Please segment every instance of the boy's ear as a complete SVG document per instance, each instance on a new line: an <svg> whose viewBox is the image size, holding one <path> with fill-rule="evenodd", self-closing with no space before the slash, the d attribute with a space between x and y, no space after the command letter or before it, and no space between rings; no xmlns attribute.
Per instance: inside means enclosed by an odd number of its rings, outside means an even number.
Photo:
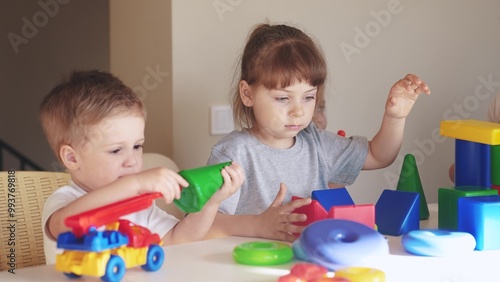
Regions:
<svg viewBox="0 0 500 282"><path fill-rule="evenodd" d="M75 150L69 145L63 145L60 149L59 153L62 161L65 167L69 170L76 170L79 166L77 161L76 154Z"/></svg>
<svg viewBox="0 0 500 282"><path fill-rule="evenodd" d="M242 101L244 105L248 107L252 107L253 105L252 93L251 88L245 80L241 80L239 84L239 94Z"/></svg>

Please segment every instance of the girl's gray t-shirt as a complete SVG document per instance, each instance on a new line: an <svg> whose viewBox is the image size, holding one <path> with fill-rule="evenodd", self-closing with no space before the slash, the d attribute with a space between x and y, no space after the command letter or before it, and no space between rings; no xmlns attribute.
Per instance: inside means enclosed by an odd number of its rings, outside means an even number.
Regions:
<svg viewBox="0 0 500 282"><path fill-rule="evenodd" d="M361 170L366 158L368 150L368 142L365 137L355 136L347 138L332 132L320 130L312 123L297 135L295 143L291 148L285 149L272 148L262 143L246 129L231 132L220 140L212 149L211 155L208 161L207 165L230 161L234 161L241 165L245 173L245 180L241 188L234 194L221 203L219 211L228 214L260 214L269 207L275 198L279 190L281 181L287 185L287 192L285 203L290 201L292 196L305 197L311 197L312 190L328 189L328 182L338 183L348 185L352 184Z"/></svg>

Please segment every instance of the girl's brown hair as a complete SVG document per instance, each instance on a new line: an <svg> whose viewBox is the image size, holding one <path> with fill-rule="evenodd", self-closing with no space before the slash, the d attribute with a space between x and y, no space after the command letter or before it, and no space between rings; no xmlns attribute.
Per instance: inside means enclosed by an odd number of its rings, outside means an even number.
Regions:
<svg viewBox="0 0 500 282"><path fill-rule="evenodd" d="M121 114L128 114L145 118L146 114L143 103L134 92L119 79L111 74L103 71L91 70L93 71L74 71L47 95L42 102L40 108L40 117L42 126L50 146L60 161L59 150L63 145L69 145L76 146L85 144L89 137L89 129L100 122L105 118Z"/></svg>
<svg viewBox="0 0 500 282"><path fill-rule="evenodd" d="M241 65L240 74L240 79L236 81L231 103L233 108L233 114L236 124L242 127L252 127L255 122L255 117L252 108L246 107L241 101L238 85L240 81L244 80L250 85L262 85L268 89L285 88L296 82L305 81L318 88L316 99L316 104L324 99L324 88L327 72L326 64L322 53L318 45L307 35L299 29L285 25L279 25L259 24L250 34L245 46L239 65Z"/></svg>

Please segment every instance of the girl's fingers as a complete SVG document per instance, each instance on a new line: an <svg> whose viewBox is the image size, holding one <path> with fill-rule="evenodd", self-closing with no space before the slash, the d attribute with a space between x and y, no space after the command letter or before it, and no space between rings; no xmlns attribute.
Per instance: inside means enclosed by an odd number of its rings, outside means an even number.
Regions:
<svg viewBox="0 0 500 282"><path fill-rule="evenodd" d="M430 90L427 84L423 81L417 76L412 74L408 74L402 79L407 82L403 85L405 85L405 89L409 91L414 91L418 94L423 92L427 94L430 94Z"/></svg>
<svg viewBox="0 0 500 282"><path fill-rule="evenodd" d="M286 191L287 189L285 184L284 183L280 183L280 188L278 193L276 197L273 202L272 201L271 207L277 207L281 206L284 200L286 195Z"/></svg>

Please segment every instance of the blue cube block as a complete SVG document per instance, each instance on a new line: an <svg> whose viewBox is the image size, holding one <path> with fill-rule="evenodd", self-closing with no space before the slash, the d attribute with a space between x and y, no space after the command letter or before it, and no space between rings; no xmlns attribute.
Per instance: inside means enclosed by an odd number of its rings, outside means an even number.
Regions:
<svg viewBox="0 0 500 282"><path fill-rule="evenodd" d="M483 196L498 195L498 191L494 189L488 189L484 187L476 186L455 186L457 187L441 188L438 189L438 226L440 229L453 230L458 230L458 199L462 197L470 197Z"/></svg>
<svg viewBox="0 0 500 282"><path fill-rule="evenodd" d="M467 232L473 235L476 240L476 250L487 250L500 249L500 196L496 195L491 196L466 197L458 199L458 231Z"/></svg>
<svg viewBox="0 0 500 282"><path fill-rule="evenodd" d="M397 236L405 234L413 230L418 230L420 227L420 194L416 192L411 192L385 189L382 193L375 206L375 218L377 227L379 232L386 235Z"/></svg>
<svg viewBox="0 0 500 282"><path fill-rule="evenodd" d="M332 206L353 205L355 204L348 192L346 188L331 188L333 189L316 190L312 191L312 199L317 201L324 207L326 211L329 211Z"/></svg>

